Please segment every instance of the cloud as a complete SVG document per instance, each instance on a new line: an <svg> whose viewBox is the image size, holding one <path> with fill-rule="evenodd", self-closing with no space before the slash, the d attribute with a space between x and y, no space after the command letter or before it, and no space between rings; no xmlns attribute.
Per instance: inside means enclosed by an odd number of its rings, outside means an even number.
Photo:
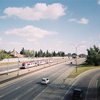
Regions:
<svg viewBox="0 0 100 100"><path fill-rule="evenodd" d="M22 45L22 43L16 42L8 42L7 45L12 46L12 45L14 46L18 45L16 46Z"/></svg>
<svg viewBox="0 0 100 100"><path fill-rule="evenodd" d="M90 21L84 18L83 18L79 21L77 22L83 24L88 24L88 21Z"/></svg>
<svg viewBox="0 0 100 100"><path fill-rule="evenodd" d="M80 19L82 20L77 21L77 19L70 19L67 21L74 21L78 23L84 24L88 24L88 21L90 21L84 18Z"/></svg>
<svg viewBox="0 0 100 100"><path fill-rule="evenodd" d="M86 41L82 41L82 43L86 43Z"/></svg>
<svg viewBox="0 0 100 100"><path fill-rule="evenodd" d="M59 3L55 3L50 5L46 5L45 3L38 3L33 7L35 8L32 8L28 7L28 6L24 8L20 7L21 8L15 7L9 7L4 10L4 13L7 14L8 17L14 17L12 16L17 17L18 17L18 18L26 20L30 20L35 21L33 20L48 19L56 19L61 16L65 15L65 12L64 12L67 8L63 6L63 5Z"/></svg>
<svg viewBox="0 0 100 100"><path fill-rule="evenodd" d="M98 0L98 4L100 5L100 0Z"/></svg>
<svg viewBox="0 0 100 100"><path fill-rule="evenodd" d="M28 25L30 26L27 26L23 28L14 29L6 31L5 32L6 35L18 35L19 36L28 37L32 38L33 36L33 40L35 38L42 38L46 35L54 35L59 33L51 31L43 30L42 29L32 26ZM32 41L30 40L28 39L28 41Z"/></svg>
<svg viewBox="0 0 100 100"><path fill-rule="evenodd" d="M0 19L6 19L8 17L6 16L0 16Z"/></svg>
<svg viewBox="0 0 100 100"><path fill-rule="evenodd" d="M0 42L2 40L1 36L0 38Z"/></svg>
<svg viewBox="0 0 100 100"><path fill-rule="evenodd" d="M77 23L77 19L70 19L67 21L76 21Z"/></svg>
<svg viewBox="0 0 100 100"><path fill-rule="evenodd" d="M93 39L93 37L90 37L90 39Z"/></svg>

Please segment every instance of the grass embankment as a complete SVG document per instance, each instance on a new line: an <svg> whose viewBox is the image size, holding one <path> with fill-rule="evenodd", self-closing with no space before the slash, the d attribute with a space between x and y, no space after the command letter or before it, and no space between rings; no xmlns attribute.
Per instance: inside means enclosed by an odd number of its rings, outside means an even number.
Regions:
<svg viewBox="0 0 100 100"><path fill-rule="evenodd" d="M68 77L69 78L74 78L78 76L80 74L86 71L97 68L100 68L100 66L91 66L86 64L88 63L85 62L83 63L77 67L77 73L76 71L76 67Z"/></svg>
<svg viewBox="0 0 100 100"><path fill-rule="evenodd" d="M68 78L74 78L78 76L80 74L86 71L97 68L100 68L100 66L91 66L86 64L88 63L85 62L83 63L77 67L77 73L75 68L70 75L69 74ZM99 77L98 84L98 92L99 100L100 100L100 79Z"/></svg>

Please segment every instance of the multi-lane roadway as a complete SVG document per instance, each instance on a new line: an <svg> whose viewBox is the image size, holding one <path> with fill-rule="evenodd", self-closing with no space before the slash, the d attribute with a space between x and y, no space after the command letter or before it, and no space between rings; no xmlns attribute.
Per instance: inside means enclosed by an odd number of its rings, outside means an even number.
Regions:
<svg viewBox="0 0 100 100"><path fill-rule="evenodd" d="M73 65L70 65L70 62L66 62L62 64L60 64L44 69L38 71L25 76L21 77L18 79L5 83L4 86L2 83L2 87L0 89L0 100L71 100L71 97L72 89L76 87L79 88L83 89L85 91L83 95L84 100L89 100L90 96L86 94L88 94L90 90L89 86L90 87L92 87L92 85L91 85L93 80L97 78L92 78L95 76L95 72L91 74L91 72L90 71L87 75L85 74L81 76L80 75L78 79L72 82L74 83L70 85L70 87L65 86L64 88L61 88L61 85L63 81L63 79L66 79L67 77L72 71L76 66L75 65L76 61L74 59L73 61ZM42 78L43 78L46 77L50 79L50 84L46 85L41 85L40 83ZM78 62L79 65L81 63L85 60L83 59L79 59ZM92 92L95 93L97 96L96 92ZM91 77L86 77L89 76ZM95 100L94 98L93 100Z"/></svg>

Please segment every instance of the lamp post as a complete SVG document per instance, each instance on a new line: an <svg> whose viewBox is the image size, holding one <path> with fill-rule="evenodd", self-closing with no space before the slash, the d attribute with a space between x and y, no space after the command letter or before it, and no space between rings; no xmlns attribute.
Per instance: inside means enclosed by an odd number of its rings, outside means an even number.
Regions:
<svg viewBox="0 0 100 100"><path fill-rule="evenodd" d="M18 72L17 76L19 76L19 54L18 57Z"/></svg>
<svg viewBox="0 0 100 100"><path fill-rule="evenodd" d="M8 58L8 62L7 71L7 75L9 75L9 56Z"/></svg>
<svg viewBox="0 0 100 100"><path fill-rule="evenodd" d="M76 50L76 73L77 71L77 49L80 45L84 45L82 44L80 44L76 46L77 45L72 44L71 45L75 46Z"/></svg>

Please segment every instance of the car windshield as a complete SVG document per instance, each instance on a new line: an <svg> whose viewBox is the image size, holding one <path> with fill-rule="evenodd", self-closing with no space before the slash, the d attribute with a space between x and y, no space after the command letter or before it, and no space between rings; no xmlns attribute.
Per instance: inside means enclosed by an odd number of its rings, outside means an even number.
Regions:
<svg viewBox="0 0 100 100"><path fill-rule="evenodd" d="M42 79L42 81L45 81L45 79Z"/></svg>

